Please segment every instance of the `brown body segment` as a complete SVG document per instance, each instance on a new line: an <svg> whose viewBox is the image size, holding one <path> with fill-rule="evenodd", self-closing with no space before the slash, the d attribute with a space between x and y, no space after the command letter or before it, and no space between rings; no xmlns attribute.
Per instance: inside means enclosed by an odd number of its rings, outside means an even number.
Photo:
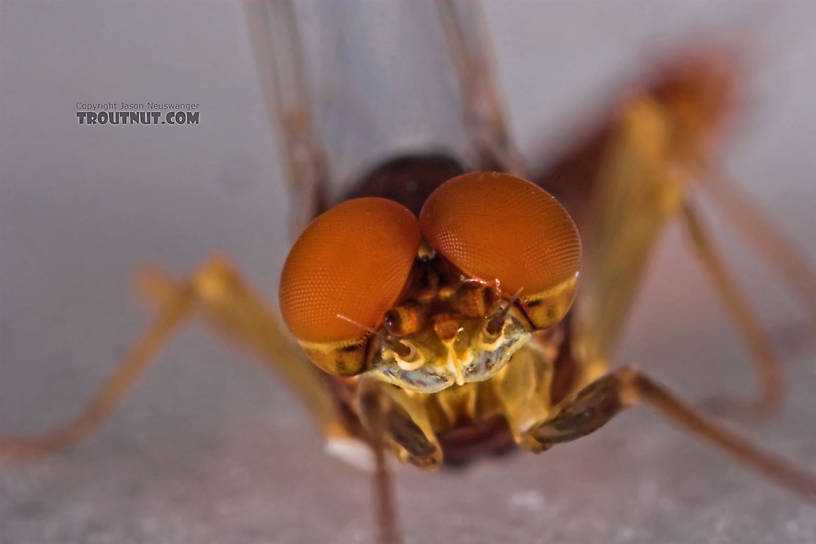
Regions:
<svg viewBox="0 0 816 544"><path fill-rule="evenodd" d="M397 156L375 166L362 176L357 184L345 198L376 197L391 199L401 204L418 216L423 205L431 193L444 182L464 173L462 165L452 157L438 152L430 152Z"/></svg>

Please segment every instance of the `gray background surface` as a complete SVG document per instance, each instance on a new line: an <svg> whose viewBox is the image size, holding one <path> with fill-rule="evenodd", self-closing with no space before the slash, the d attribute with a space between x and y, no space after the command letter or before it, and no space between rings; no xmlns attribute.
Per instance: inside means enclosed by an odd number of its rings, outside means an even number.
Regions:
<svg viewBox="0 0 816 544"><path fill-rule="evenodd" d="M5 431L31 432L48 427L76 412L150 318L128 285L140 262L160 262L179 274L190 271L215 250L227 252L272 301L288 244L284 196L274 134L269 130L240 6L229 2L6 2L0 6L0 423ZM73 451L30 465L3 465L0 475L0 543L144 543L370 542L371 519L367 478L327 456L296 399L260 368L195 326L184 330L103 428ZM572 5L515 3L489 5L490 28L516 134L528 158L557 153L639 73L654 52L714 40L735 47L744 59L743 100L721 152L726 169L811 256L816 255L813 170L816 129L814 7L803 2L782 5L652 2ZM398 498L409 542L816 543L816 510L670 427L646 409L634 409L594 435L539 456L523 454L479 462L464 471L425 473L398 467ZM749 392L754 387L746 355L687 250L679 230L672 227L661 245L617 358L640 365L693 402L720 391ZM797 302L727 228L712 216L716 232L762 320L783 347L791 392L782 413L768 425L735 429L816 471L816 369L812 329ZM143 100L200 102L202 125L191 127L80 127L74 119L76 101Z"/></svg>

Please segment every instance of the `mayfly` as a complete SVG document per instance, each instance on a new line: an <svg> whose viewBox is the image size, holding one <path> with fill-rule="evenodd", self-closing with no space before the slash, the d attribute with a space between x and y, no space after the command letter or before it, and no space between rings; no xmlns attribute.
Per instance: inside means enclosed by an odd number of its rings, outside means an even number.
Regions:
<svg viewBox="0 0 816 544"><path fill-rule="evenodd" d="M292 6L284 2L248 4L247 17L270 114L279 127L293 201L293 229L299 236L284 267L279 298L283 320L300 346L295 346L283 324L226 259L214 259L182 282L156 271L145 276L143 288L159 309L157 320L77 419L42 437L0 439L3 455L24 457L64 449L98 425L141 374L160 346L196 310L218 329L274 366L303 400L325 436L329 451L359 463L373 458L377 514L382 542L400 539L385 452L392 450L401 461L426 469L516 447L537 453L595 431L628 406L643 403L788 489L810 498L816 493L816 479L744 441L694 411L658 383L630 365L609 371L611 353L660 228L673 217L682 218L704 265L751 346L762 373L763 392L748 408L764 414L778 405L781 387L773 352L723 266L688 195L695 182L709 187L735 222L763 252L775 251L772 261L812 305L812 272L708 161L707 138L727 107L730 76L705 57L663 69L654 83L623 102L596 137L556 166L542 171L526 169L507 129L485 39L479 32L478 11L468 4L438 3L439 18L461 98L461 126L469 144L465 150L403 154L373 166L344 197L333 198L328 189L342 169L329 159L310 97L303 42Z"/></svg>

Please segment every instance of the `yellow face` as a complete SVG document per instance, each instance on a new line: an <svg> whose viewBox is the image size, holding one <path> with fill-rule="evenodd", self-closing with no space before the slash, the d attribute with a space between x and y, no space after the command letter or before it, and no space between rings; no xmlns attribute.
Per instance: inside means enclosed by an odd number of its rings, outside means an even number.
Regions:
<svg viewBox="0 0 816 544"><path fill-rule="evenodd" d="M528 339L533 328L529 320L513 302L503 299L497 287L464 278L457 272L446 274L446 263L426 263L423 272L407 294L409 302L388 312L382 333L371 339L369 365L372 375L406 389L430 393L455 385L485 380L493 376ZM441 279L441 284L433 285L436 279Z"/></svg>
<svg viewBox="0 0 816 544"><path fill-rule="evenodd" d="M396 202L375 198L355 199L344 203L319 216L297 240L285 264L281 280L280 301L283 318L310 358L319 366L334 375L349 376L370 370L375 376L408 389L433 392L453 385L490 378L528 338L532 330L550 327L562 319L573 301L581 257L580 241L576 227L564 208L548 193L530 182L505 174L488 172L465 174L442 184L427 200L418 218Z"/></svg>

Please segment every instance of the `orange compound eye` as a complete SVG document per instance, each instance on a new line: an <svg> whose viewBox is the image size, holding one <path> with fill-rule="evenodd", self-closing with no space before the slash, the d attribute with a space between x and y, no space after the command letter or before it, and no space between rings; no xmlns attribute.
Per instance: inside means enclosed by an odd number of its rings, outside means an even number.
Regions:
<svg viewBox="0 0 816 544"><path fill-rule="evenodd" d="M338 375L352 375L363 371L367 334L361 327L340 318L338 314L367 327L374 328L381 323L387 310L393 306L403 289L416 256L421 236L417 219L408 209L393 201L380 198L360 198L347 201L327 211L315 219L298 238L288 256L282 272L279 294L281 313L287 325L311 359L324 370Z"/></svg>
<svg viewBox="0 0 816 544"><path fill-rule="evenodd" d="M521 290L519 301L535 328L545 328L561 320L572 304L581 260L581 245L577 228L568 213L555 198L539 187L525 180L506 174L490 172L464 174L448 181L435 190L427 199L420 213L420 226L425 237L436 250L467 275L492 283L498 281L505 296Z"/></svg>

